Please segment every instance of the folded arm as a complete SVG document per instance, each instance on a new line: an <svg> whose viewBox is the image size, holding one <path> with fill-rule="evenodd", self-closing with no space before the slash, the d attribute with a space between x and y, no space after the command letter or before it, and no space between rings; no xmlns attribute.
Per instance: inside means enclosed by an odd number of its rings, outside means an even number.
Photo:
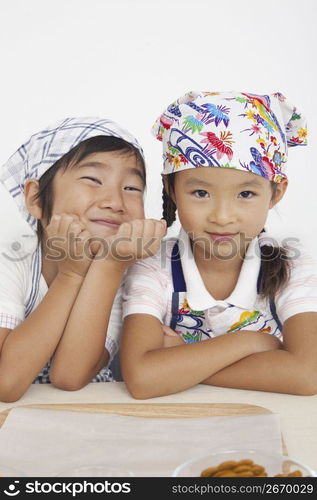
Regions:
<svg viewBox="0 0 317 500"><path fill-rule="evenodd" d="M266 352L255 353L236 362L204 380L203 383L218 386L252 390L256 390L301 395L313 395L317 393L317 312L312 312L296 314L290 318L283 324L283 344L282 349Z"/></svg>
<svg viewBox="0 0 317 500"><path fill-rule="evenodd" d="M168 348L164 348L164 334L161 322L153 316L144 314L132 314L125 318L123 329L123 336L121 348L121 362L123 377L130 392L135 398L142 399L170 394L184 390L201 382L220 370L253 353L269 349L277 349L278 341L266 334L243 331L238 334L229 334L193 344L186 344Z"/></svg>
<svg viewBox="0 0 317 500"><path fill-rule="evenodd" d="M112 261L102 260L95 260L91 265L74 304L65 328L52 360L50 379L56 387L66 390L77 390L83 387L93 379L96 375L109 362L109 353L105 347L105 343L109 321L114 300L124 274L125 266L115 265Z"/></svg>
<svg viewBox="0 0 317 500"><path fill-rule="evenodd" d="M160 221L148 219L146 220L135 220L121 225L116 235L107 240L110 250L107 256L103 256L103 246L100 247L100 252L92 262L87 273L70 315L63 335L54 356L50 376L52 381L57 387L68 390L76 390L86 385L109 361L109 354L105 347L105 342L110 318L116 293L123 278L125 270L134 260L146 258L151 251L156 252L165 233L167 227Z"/></svg>
<svg viewBox="0 0 317 500"><path fill-rule="evenodd" d="M63 333L70 312L82 284L82 280L80 277L58 274L42 301L38 306L19 326L12 330L0 328L0 401L9 402L18 400L25 392L50 358L56 347Z"/></svg>

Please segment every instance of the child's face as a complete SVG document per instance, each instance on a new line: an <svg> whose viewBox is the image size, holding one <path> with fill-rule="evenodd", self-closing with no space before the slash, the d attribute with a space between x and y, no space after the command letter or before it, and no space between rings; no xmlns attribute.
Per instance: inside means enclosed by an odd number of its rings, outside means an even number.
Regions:
<svg viewBox="0 0 317 500"><path fill-rule="evenodd" d="M69 213L77 215L86 225L92 237L105 237L116 233L121 223L144 218L143 194L144 190L144 176L142 168L138 163L134 155L120 152L99 152L89 155L77 164L64 170L60 169L54 178L53 185L53 214Z"/></svg>
<svg viewBox="0 0 317 500"><path fill-rule="evenodd" d="M175 177L175 199L181 224L197 247L220 257L227 258L233 254L236 248L243 257L251 240L260 233L264 226L270 208L281 199L287 186L287 182L279 184L273 200L271 183L266 179L252 173L223 168L210 168L203 167L178 172Z"/></svg>

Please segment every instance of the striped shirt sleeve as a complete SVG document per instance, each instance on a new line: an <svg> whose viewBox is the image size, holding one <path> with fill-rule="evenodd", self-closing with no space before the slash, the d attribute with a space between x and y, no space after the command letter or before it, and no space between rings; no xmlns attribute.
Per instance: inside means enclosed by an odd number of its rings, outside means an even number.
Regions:
<svg viewBox="0 0 317 500"><path fill-rule="evenodd" d="M306 251L302 247L298 247L299 252L297 256L291 260L291 271L289 281L283 290L277 294L275 301L277 314L281 322L283 323L293 315L305 312L317 312L317 267L316 263Z"/></svg>
<svg viewBox="0 0 317 500"><path fill-rule="evenodd" d="M23 321L25 313L25 308L24 304L25 298L25 277L26 267L24 261L16 262L7 258L7 255L1 247L0 252L0 327L5 328L14 329Z"/></svg>
<svg viewBox="0 0 317 500"><path fill-rule="evenodd" d="M168 295L167 288L169 280L167 270L161 269L160 262L160 253L152 257L138 261L129 269L126 279L123 296L123 318L131 314L148 314L154 316L163 324L168 305Z"/></svg>
<svg viewBox="0 0 317 500"><path fill-rule="evenodd" d="M109 353L110 357L109 363L110 363L119 349L121 329L122 329L122 284L118 290L118 291L114 300L109 320L106 338L105 346Z"/></svg>

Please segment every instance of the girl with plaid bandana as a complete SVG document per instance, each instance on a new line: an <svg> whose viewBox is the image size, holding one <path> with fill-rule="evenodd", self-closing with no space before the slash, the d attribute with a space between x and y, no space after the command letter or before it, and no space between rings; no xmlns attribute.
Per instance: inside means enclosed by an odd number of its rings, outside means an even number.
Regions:
<svg viewBox="0 0 317 500"><path fill-rule="evenodd" d="M0 171L0 181L2 210L1 218L16 211L16 223L10 219L11 233L7 219L0 238L0 400L7 402L18 400L33 382L42 383L50 382L63 390L77 390L91 381L112 381L109 365L118 348L121 319L121 283L127 268L133 260L149 256L144 249L153 236L155 240L151 248L155 253L165 232L166 225L160 221L144 220L143 195L145 184L145 166L142 150L134 137L113 122L98 118L70 118L57 123L34 135L10 158Z"/></svg>
<svg viewBox="0 0 317 500"><path fill-rule="evenodd" d="M124 320L121 363L125 381L132 395L137 398L151 398L181 391L199 383L245 389L300 394L315 394L317 390L317 276L314 263L302 249L293 245L280 245L263 230L269 210L283 198L288 182L285 172L288 147L306 145L307 131L303 117L281 94L257 95L244 92L190 92L169 106L156 122L153 129L155 135L163 144L163 215L169 226L174 222L176 209L182 226L178 239L165 241L159 253L152 258L135 263L129 270L124 292Z"/></svg>

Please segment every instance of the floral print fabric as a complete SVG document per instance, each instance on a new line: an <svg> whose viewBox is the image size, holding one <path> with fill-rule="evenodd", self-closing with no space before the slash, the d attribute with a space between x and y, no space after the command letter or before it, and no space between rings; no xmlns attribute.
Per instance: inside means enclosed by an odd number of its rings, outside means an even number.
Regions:
<svg viewBox="0 0 317 500"><path fill-rule="evenodd" d="M307 131L305 119L297 109L280 93L261 95L239 92L190 92L171 104L157 120L153 128L153 132L157 139L163 142L164 175L181 170L205 166L232 168L252 172L277 183L286 178L285 167L287 159L288 147L307 145Z"/></svg>
<svg viewBox="0 0 317 500"><path fill-rule="evenodd" d="M272 311L265 313L259 310L250 310L242 311L230 304L222 313L212 314L212 312L207 310L203 311L196 311L190 308L186 296L186 292L178 292L178 303L177 320L174 329L183 339L185 343L193 343L211 338L228 333L237 333L241 330L249 330L272 334L282 340L282 331L273 316Z"/></svg>

